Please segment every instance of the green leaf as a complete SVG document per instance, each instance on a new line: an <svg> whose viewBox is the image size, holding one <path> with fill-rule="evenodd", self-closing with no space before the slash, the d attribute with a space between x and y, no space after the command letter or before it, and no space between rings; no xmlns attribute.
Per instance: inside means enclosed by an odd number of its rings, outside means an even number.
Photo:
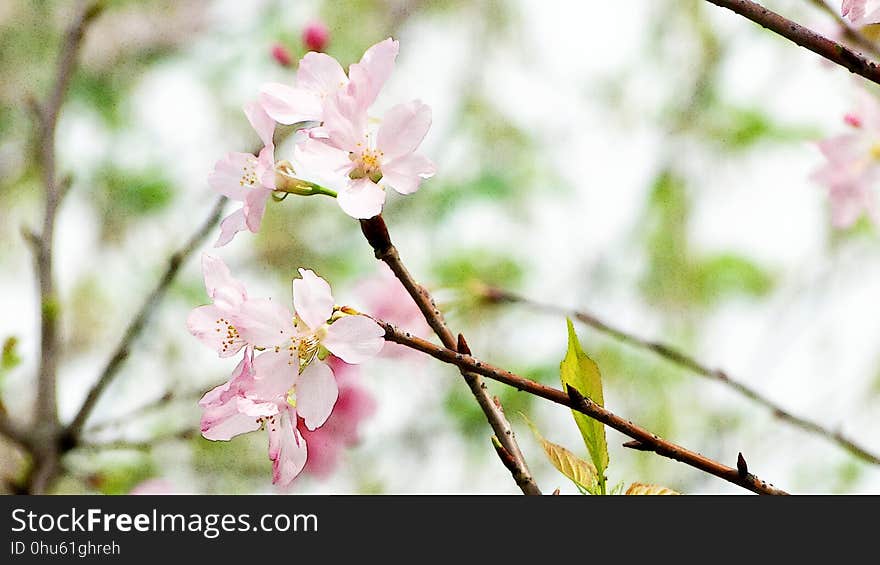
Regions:
<svg viewBox="0 0 880 565"><path fill-rule="evenodd" d="M626 491L624 495L679 495L680 493L666 487L657 485L633 482Z"/></svg>
<svg viewBox="0 0 880 565"><path fill-rule="evenodd" d="M570 319L568 319L568 349L565 357L560 365L560 374L563 387L570 385L583 395L599 405L604 406L601 377L598 367L593 360L589 358L582 348ZM579 412L572 411L573 415L594 465L598 471L598 481L601 494L606 494L606 478L605 473L609 463L608 451L604 425L597 421Z"/></svg>
<svg viewBox="0 0 880 565"><path fill-rule="evenodd" d="M16 336L9 336L4 342L2 348L2 356L0 356L0 373L12 370L21 363L21 359L17 351L18 339Z"/></svg>
<svg viewBox="0 0 880 565"><path fill-rule="evenodd" d="M561 473L570 480L580 489L592 493L596 493L598 484L598 474L595 466L591 463L582 459L564 447L547 440L542 436L536 427L526 416L522 416L541 445L550 463Z"/></svg>

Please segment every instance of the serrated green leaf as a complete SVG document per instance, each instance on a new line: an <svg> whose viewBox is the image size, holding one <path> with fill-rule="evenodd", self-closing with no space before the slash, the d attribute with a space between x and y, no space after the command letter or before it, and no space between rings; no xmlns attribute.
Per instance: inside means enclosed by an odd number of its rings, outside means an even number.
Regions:
<svg viewBox="0 0 880 565"><path fill-rule="evenodd" d="M593 464L579 457L561 445L546 440L531 421L524 415L522 416L541 445L547 458L556 469L575 484L579 490L593 493L597 492L598 474Z"/></svg>
<svg viewBox="0 0 880 565"><path fill-rule="evenodd" d="M560 365L560 375L563 387L570 385L583 395L599 405L604 406L601 376L597 365L583 350L570 319L568 319L568 349L565 357ZM598 472L598 483L601 494L606 494L606 472L609 462L607 443L603 424L579 412L572 411L576 423L580 431L592 461Z"/></svg>
<svg viewBox="0 0 880 565"><path fill-rule="evenodd" d="M625 495L679 495L680 493L669 488L657 485L634 482L628 488L625 493Z"/></svg>

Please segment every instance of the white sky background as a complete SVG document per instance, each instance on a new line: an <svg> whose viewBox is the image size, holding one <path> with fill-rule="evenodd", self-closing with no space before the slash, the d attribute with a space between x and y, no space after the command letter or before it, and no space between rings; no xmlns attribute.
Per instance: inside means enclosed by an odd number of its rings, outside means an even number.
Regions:
<svg viewBox="0 0 880 565"><path fill-rule="evenodd" d="M641 261L627 255L650 182L666 147L656 116L672 85L649 73L629 73L626 103L630 110L626 122L591 94L594 85L639 61L649 17L658 17L652 0L609 2L545 2L520 0L522 30L509 43L485 46L487 88L508 119L533 131L539 147L535 160L550 165L574 190L541 192L525 221L484 203L460 210L439 234L445 241L472 242L526 254L535 274L527 278L523 293L550 302L589 309L646 338L663 339L664 325L641 297L636 284ZM796 413L836 426L876 452L880 450L876 380L880 326L880 250L875 240L850 244L833 255L827 247L828 219L823 191L806 178L819 163L818 151L808 144L763 145L730 159L693 163L700 185L690 226L698 251L737 251L778 273L779 285L770 300L729 302L706 317L692 354L711 366L719 366ZM189 49L152 69L134 90L135 120L128 145L114 146L92 116L68 109L58 130L62 164L76 172L108 150L126 160L165 163L171 178L188 191L161 225L145 223L129 236L137 241L137 256L92 252L98 239L89 207L74 194L64 205L58 229L58 279L62 290L88 270L101 268L121 306L110 314L121 329L146 290L168 248L190 230L195 209L200 221L206 211L206 173L226 151L242 149L241 126L230 134L223 106L247 102L261 82L286 75L269 62L263 45L253 46L254 65L240 67L219 101L194 71L202 58L247 49L255 23L253 7L230 1L213 4L210 26ZM357 474L366 460L377 466L368 471L390 492L515 492L515 487L490 450L475 456L448 425L431 387L432 379L453 379L454 372L428 364L427 375L404 379L383 361L365 370L365 381L380 401L377 415L363 428L364 443L349 456L349 465L328 482L301 481L295 492L348 492L357 488ZM819 58L766 32L724 9L711 10L712 24L730 51L719 88L728 101L761 106L783 123L815 126L830 134L840 131L856 82L846 71L819 64ZM794 492L824 492L829 487L806 480L804 468L835 468L853 459L835 446L797 431L721 387L693 375L691 399L705 406L736 407L745 418L720 446L711 443L716 431L696 425L668 438L732 465L741 449L756 474ZM470 29L458 18L413 19L401 32L401 57L379 108L417 96L435 108L435 132L451 131L459 78L475 56L468 44ZM37 327L33 319L35 299L27 255L20 253L0 277L0 336L19 334L25 363L10 379L6 392L8 410L19 417L27 412L27 397L19 393L35 370ZM530 361L562 358L565 326L560 320L515 310L501 319L516 326L512 343L495 343L482 334L472 348ZM233 368L190 339L177 312L165 309L148 331L175 332L207 388ZM621 436L610 430L611 481L667 482L690 470L673 461L656 465L658 476L638 476L638 454L620 448ZM61 415L70 416L107 353L101 350L62 367ZM172 372L152 361L149 377L126 385L125 400L102 409L119 414L161 390ZM536 416L549 439L579 450L581 442L566 410L542 405ZM394 237L413 272L425 272L435 238L403 230ZM515 426L543 489L575 492L547 464L524 426ZM187 450L161 446L156 452L168 477L184 490L199 491L199 478L180 462ZM452 162L439 162L439 177L455 164L456 153L429 133L424 151ZM233 268L250 253L248 236L245 232L219 253ZM258 294L289 297L289 288L274 288L255 273L236 273ZM820 21L814 11L792 9L807 2L792 1L767 4L808 24ZM866 467L853 491L880 493L880 468ZM635 404L611 390L606 405L638 423L638 415L621 409ZM711 476L698 484L700 492L743 492ZM297 27L310 15L311 3L297 3L287 17ZM589 274L600 267L611 271L600 285ZM151 356L141 353L128 362L145 367ZM198 261L192 261L186 272L196 274ZM387 449L387 458L366 456ZM267 471L264 492L272 492Z"/></svg>

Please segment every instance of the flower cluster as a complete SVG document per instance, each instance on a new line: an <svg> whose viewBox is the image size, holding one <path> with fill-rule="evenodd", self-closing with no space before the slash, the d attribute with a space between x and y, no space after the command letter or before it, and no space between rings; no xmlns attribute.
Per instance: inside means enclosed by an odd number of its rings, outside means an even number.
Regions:
<svg viewBox="0 0 880 565"><path fill-rule="evenodd" d="M879 218L874 187L880 179L880 102L869 92L860 90L857 108L843 118L851 131L820 141L818 146L826 160L825 164L813 173L813 179L828 189L833 225L838 228L850 227L865 213L876 222Z"/></svg>
<svg viewBox="0 0 880 565"><path fill-rule="evenodd" d="M264 145L257 156L247 153L230 153L216 164L208 182L214 190L243 205L223 221L216 246L225 245L240 231L258 232L269 196L276 192L305 195L320 194L335 196L341 208L353 218L364 219L380 214L384 205L387 187L405 195L415 192L423 179L433 176L435 169L431 160L416 152L431 125L432 113L428 106L417 100L393 106L380 121L370 116L370 110L393 69L398 52L398 42L389 38L370 47L359 62L351 65L347 74L335 59L324 53L309 51L299 63L294 84L268 83L260 87L258 99L245 107L245 114ZM276 160L274 134L277 125L296 126L292 147L286 159Z"/></svg>
<svg viewBox="0 0 880 565"><path fill-rule="evenodd" d="M293 281L293 311L269 299L249 298L244 285L232 277L222 260L206 254L202 262L206 290L213 303L193 309L186 322L191 333L224 358L244 352L229 381L208 392L199 402L203 410L201 429L204 437L213 440L228 440L235 436L265 427L269 435L269 456L273 463L273 482L285 487L302 471L307 459L307 445L300 428L313 432L328 420L339 396L339 388L333 371L327 361L330 354L349 364L358 364L378 354L384 344L382 328L372 319L335 306L329 284L311 270L299 269L300 277Z"/></svg>

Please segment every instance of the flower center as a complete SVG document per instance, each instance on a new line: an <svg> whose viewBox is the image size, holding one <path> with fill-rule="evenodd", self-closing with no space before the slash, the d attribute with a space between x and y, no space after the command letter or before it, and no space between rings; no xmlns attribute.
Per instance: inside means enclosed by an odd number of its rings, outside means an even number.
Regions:
<svg viewBox="0 0 880 565"><path fill-rule="evenodd" d="M257 184L258 180L256 170L258 162L256 158L251 155L246 161L242 169L242 174L240 180L240 186L253 186Z"/></svg>
<svg viewBox="0 0 880 565"><path fill-rule="evenodd" d="M236 342L241 342L240 335L236 327L230 323L230 321L223 318L216 319L216 332L222 334L225 329L225 337L222 338L222 351L226 352L235 346Z"/></svg>
<svg viewBox="0 0 880 565"><path fill-rule="evenodd" d="M382 177L381 165L384 154L383 152L367 148L358 153L353 152L349 154L349 158L354 162L354 167L348 176L352 179L368 178L374 182L378 182Z"/></svg>

